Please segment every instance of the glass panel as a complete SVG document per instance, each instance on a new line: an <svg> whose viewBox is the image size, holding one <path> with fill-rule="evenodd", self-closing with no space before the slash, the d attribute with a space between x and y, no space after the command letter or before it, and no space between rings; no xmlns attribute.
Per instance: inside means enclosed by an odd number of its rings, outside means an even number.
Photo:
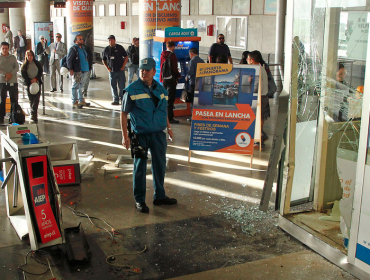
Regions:
<svg viewBox="0 0 370 280"><path fill-rule="evenodd" d="M333 222L332 226L326 232L326 238L332 240L334 246L339 246L343 252L350 236L351 215L361 121L362 97L365 73L366 52L368 40L370 9L363 4L364 0L347 1L294 0L293 37L297 37L292 47L298 52L298 59L293 59L293 67L291 91L291 118L295 123L290 126L293 135L295 151L293 187L291 199L292 203L315 202L308 207L320 211L311 216L311 221L306 220L306 226L320 234L320 220ZM322 210L330 210L326 213L321 213Z"/></svg>
<svg viewBox="0 0 370 280"><path fill-rule="evenodd" d="M225 34L225 42L229 47L240 48L246 48L247 17L217 17L217 34Z"/></svg>

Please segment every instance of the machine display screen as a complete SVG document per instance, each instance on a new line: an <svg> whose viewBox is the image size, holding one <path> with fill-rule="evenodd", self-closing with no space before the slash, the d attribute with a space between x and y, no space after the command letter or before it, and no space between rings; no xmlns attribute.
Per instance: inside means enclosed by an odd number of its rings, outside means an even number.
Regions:
<svg viewBox="0 0 370 280"><path fill-rule="evenodd" d="M32 168L33 179L34 178L40 178L44 176L44 172L43 163L42 161L40 162L36 162L31 164Z"/></svg>

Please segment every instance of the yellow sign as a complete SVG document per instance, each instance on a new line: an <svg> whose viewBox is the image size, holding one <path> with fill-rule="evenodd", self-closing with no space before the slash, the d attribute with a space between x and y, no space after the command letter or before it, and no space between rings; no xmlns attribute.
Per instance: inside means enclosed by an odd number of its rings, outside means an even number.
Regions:
<svg viewBox="0 0 370 280"><path fill-rule="evenodd" d="M220 75L227 74L231 72L233 68L233 65L231 64L221 64L211 63L213 64L207 63L199 63L198 62L197 67L196 77L202 77Z"/></svg>

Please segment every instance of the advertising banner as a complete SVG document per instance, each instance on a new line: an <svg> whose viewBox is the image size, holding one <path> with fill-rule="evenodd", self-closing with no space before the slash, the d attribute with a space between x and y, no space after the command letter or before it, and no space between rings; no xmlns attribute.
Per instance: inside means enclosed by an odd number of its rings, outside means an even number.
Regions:
<svg viewBox="0 0 370 280"><path fill-rule="evenodd" d="M71 184L76 183L75 166L76 165L67 165L65 166L54 166L53 169L58 186L59 185Z"/></svg>
<svg viewBox="0 0 370 280"><path fill-rule="evenodd" d="M218 64L197 64L197 78L192 119L191 135L190 140L190 150L212 151L230 153L253 154L255 125L256 125L256 114L257 106L259 74L260 66L244 65Z"/></svg>
<svg viewBox="0 0 370 280"><path fill-rule="evenodd" d="M74 43L74 39L76 35L80 35L84 38L86 47L89 47L93 54L93 51L93 1L77 1L71 0L73 1L68 1L66 6L67 10L67 27L68 37L67 41L69 49Z"/></svg>
<svg viewBox="0 0 370 280"><path fill-rule="evenodd" d="M51 196L54 194L49 194L49 190L48 186L49 182L48 177L47 158L44 154L43 156L31 157L26 159L27 163L28 176L30 191L34 213L36 219L38 231L39 231L42 243L46 243L58 238L61 237L60 231L50 204L49 196Z"/></svg>
<svg viewBox="0 0 370 280"><path fill-rule="evenodd" d="M51 22L35 22L34 25L34 50L36 50L37 45L40 41L40 39L39 39L41 35L44 37L47 42L48 47L54 40L53 23Z"/></svg>
<svg viewBox="0 0 370 280"><path fill-rule="evenodd" d="M141 26L140 28L141 32L140 36L140 40L151 40L155 34L155 29L163 30L167 27L180 26L181 0L164 0L160 1L152 0L141 0L139 6L140 4L140 22ZM156 8L156 3L158 3L158 8Z"/></svg>

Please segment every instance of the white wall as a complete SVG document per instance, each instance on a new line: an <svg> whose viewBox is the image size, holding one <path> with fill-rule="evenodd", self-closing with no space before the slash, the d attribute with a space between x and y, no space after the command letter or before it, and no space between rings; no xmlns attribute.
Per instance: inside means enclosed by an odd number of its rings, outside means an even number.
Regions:
<svg viewBox="0 0 370 280"><path fill-rule="evenodd" d="M96 46L107 46L107 37L111 34L115 35L118 42L125 46L129 44L132 37L137 37L139 33L139 16L131 16L131 23L130 18L129 0L95 0L94 3L96 14L94 18L94 33ZM267 60L267 54L274 53L275 47L275 25L275 15L264 15L264 0L251 0L251 15L236 15L239 16L248 16L248 33L246 50L259 50L264 56ZM202 15L198 15L198 10L199 0L190 0L190 15L181 17L186 28L186 20L194 20L196 28L198 25L198 20L206 20L206 26L212 24L216 25L216 20L217 16L231 16L232 6L232 0L214 0L213 15L209 16ZM198 34L202 39L200 43L200 52L207 52L211 44L215 42L217 38L215 33L212 37L206 35L206 32L199 32ZM119 4L127 2L127 16L119 16ZM108 15L108 4L116 4L116 16L112 17ZM239 58L244 50L231 48L232 56ZM105 5L105 16L99 16L99 5ZM121 30L121 21L125 21L127 25L125 30ZM131 3L137 3L139 0L132 0ZM131 39L130 36L130 28L131 30Z"/></svg>

